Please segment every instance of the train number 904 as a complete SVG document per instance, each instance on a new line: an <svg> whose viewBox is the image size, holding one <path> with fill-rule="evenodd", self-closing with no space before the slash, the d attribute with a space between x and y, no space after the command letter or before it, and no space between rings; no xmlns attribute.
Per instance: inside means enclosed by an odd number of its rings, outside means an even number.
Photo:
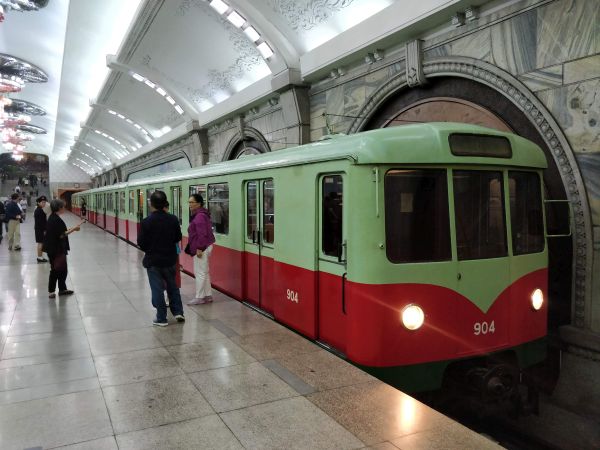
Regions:
<svg viewBox="0 0 600 450"><path fill-rule="evenodd" d="M495 331L495 325L494 321L489 322L491 323L485 322L478 322L474 323L473 329L474 331L474 335L480 335L493 334Z"/></svg>
<svg viewBox="0 0 600 450"><path fill-rule="evenodd" d="M295 303L299 303L298 296L298 292L292 291L294 290L287 289L287 299Z"/></svg>

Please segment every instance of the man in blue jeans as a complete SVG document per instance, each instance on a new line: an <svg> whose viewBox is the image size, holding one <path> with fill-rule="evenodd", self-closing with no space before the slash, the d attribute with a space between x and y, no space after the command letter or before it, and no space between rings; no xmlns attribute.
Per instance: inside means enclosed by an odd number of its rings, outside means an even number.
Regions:
<svg viewBox="0 0 600 450"><path fill-rule="evenodd" d="M181 241L182 237L180 225L177 217L164 211L167 201L165 193L161 191L155 191L150 197L151 214L142 221L137 240L138 245L145 254L142 265L147 269L148 277L152 293L152 305L157 309L157 315L152 324L163 327L168 325L167 316L167 306L165 302L163 293L165 286L170 300L169 308L177 322L185 322L180 292L175 282L177 253L175 244Z"/></svg>

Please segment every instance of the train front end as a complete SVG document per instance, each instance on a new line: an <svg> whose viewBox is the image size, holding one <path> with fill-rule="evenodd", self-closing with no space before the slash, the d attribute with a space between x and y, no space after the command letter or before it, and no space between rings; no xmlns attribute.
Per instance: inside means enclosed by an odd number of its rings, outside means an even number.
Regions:
<svg viewBox="0 0 600 450"><path fill-rule="evenodd" d="M383 379L409 392L428 391L444 387L460 389L486 402L499 402L515 398L525 368L542 361L546 355L548 292L548 264L542 191L542 170L546 163L540 149L530 142L515 136L492 132L480 133L447 130L436 143L426 142L423 150L409 153L421 156L398 163L379 166L375 169L382 206L378 220L368 217L373 211L361 211L351 223L349 234L362 237L348 246L348 279L346 299L348 318L346 355L351 360ZM357 188L352 194L362 204L369 204L369 191Z"/></svg>

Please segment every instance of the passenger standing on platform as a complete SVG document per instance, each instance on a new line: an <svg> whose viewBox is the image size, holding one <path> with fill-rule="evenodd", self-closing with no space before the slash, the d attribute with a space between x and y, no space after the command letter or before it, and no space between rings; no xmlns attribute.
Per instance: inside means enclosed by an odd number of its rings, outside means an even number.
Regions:
<svg viewBox="0 0 600 450"><path fill-rule="evenodd" d="M22 212L18 203L19 195L20 194L14 193L11 196L11 200L6 207L6 218L8 221L8 238L9 250L13 250L17 251L21 250L20 241L20 230L21 216Z"/></svg>
<svg viewBox="0 0 600 450"><path fill-rule="evenodd" d="M63 200L55 199L50 202L50 207L52 212L47 220L46 233L43 246L44 251L48 254L51 270L50 269L48 288L49 298L55 298L55 293L57 282L59 291L58 296L74 294L74 291L67 289L66 280L68 272L67 263L67 254L70 249L68 235L75 231L79 231L83 221L73 228L67 229L65 222L59 216L65 212L65 204Z"/></svg>
<svg viewBox="0 0 600 450"><path fill-rule="evenodd" d="M213 302L209 266L209 260L215 239L212 229L212 225L209 212L204 206L204 201L201 195L196 193L191 195L188 201L193 218L188 227L188 246L185 251L193 257L194 270L196 287L195 298L188 303L188 305L195 305L209 303Z"/></svg>
<svg viewBox="0 0 600 450"><path fill-rule="evenodd" d="M49 261L43 257L43 244L45 236L46 230L47 218L45 213L43 209L46 204L47 200L46 196L42 196L36 199L37 207L34 213L34 225L35 237L37 245L37 263L44 263Z"/></svg>
<svg viewBox="0 0 600 450"><path fill-rule="evenodd" d="M180 292L175 280L176 274L176 264L177 256L175 244L181 241L182 237L180 225L177 217L164 211L167 201L165 193L161 191L155 191L150 197L150 204L151 214L142 221L137 239L137 243L145 254L142 262L147 271L152 294L152 305L157 309L157 315L153 322L154 325L163 327L168 325L167 314L167 307L163 293L165 285L170 302L169 307L175 319L179 322L185 321Z"/></svg>

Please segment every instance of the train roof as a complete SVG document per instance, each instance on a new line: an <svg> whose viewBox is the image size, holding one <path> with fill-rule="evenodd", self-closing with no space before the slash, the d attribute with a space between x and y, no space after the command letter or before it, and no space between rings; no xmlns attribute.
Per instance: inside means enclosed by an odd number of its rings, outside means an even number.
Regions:
<svg viewBox="0 0 600 450"><path fill-rule="evenodd" d="M269 169L281 167L344 159L354 164L431 164L454 165L460 164L477 165L496 165L536 168L547 168L547 162L542 150L534 143L516 135L474 125L444 122L406 125L375 130L349 135L338 135L310 144L208 165L162 175L158 175L95 189L95 192L118 190L127 187L174 182L178 180ZM471 156L456 156L450 151L449 136L456 133L474 135L480 134L506 137L514 150L510 158Z"/></svg>

